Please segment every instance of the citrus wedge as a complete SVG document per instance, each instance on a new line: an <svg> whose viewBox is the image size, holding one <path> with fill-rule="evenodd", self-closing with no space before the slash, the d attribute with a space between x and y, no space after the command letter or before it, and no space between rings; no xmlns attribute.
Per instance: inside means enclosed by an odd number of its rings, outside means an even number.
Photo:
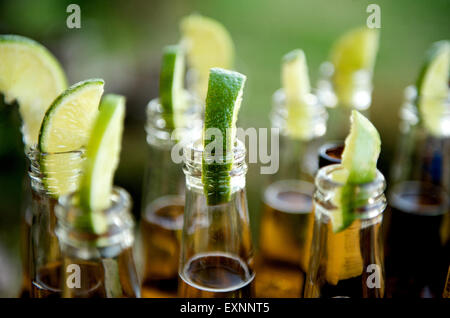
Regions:
<svg viewBox="0 0 450 318"><path fill-rule="evenodd" d="M423 67L417 82L418 96L418 106L423 123L427 130L437 137L446 136L450 135L449 123L442 120L442 118L445 118L444 114L450 112L448 100L449 92L450 62L450 41L441 41L434 43L427 55L426 61Z"/></svg>
<svg viewBox="0 0 450 318"><path fill-rule="evenodd" d="M74 190L72 184L73 175L78 175L81 168L82 156L76 154L86 146L90 135L93 123L98 113L98 106L103 90L104 80L92 79L75 84L62 93L53 103L47 111L42 124L38 142L39 149L42 154L40 161L40 167L42 172L50 177L44 179L44 186L56 197L67 193L68 189Z"/></svg>
<svg viewBox="0 0 450 318"><path fill-rule="evenodd" d="M86 148L86 156L84 168L84 174L80 183L79 200L81 208L86 212L83 225L97 233L102 233L106 228L103 216L102 211L110 206L110 201L113 185L114 174L118 166L120 154L125 112L125 97L118 95L108 94L102 99L99 110L99 114L95 122L89 142Z"/></svg>
<svg viewBox="0 0 450 318"><path fill-rule="evenodd" d="M342 165L344 168L340 174L333 176L334 180L344 185L337 194L334 201L338 208L332 213L332 226L334 232L339 232L350 226L356 217L354 211L355 205L360 200L365 198L358 198L357 186L361 184L368 183L375 179L377 171L376 167L381 148L381 140L378 132L371 122L365 117L357 111L353 109L351 117L351 125L350 132L345 141L345 147L342 156Z"/></svg>
<svg viewBox="0 0 450 318"><path fill-rule="evenodd" d="M38 140L39 131L44 114L53 101L60 93L66 89L67 83L66 77L59 63L51 53L44 47L40 44L26 37L15 35L0 35L0 93L4 94L6 103L11 103L17 101L19 105L19 109L23 122L22 130L24 142L28 147L36 145Z"/></svg>
<svg viewBox="0 0 450 318"><path fill-rule="evenodd" d="M182 37L182 42L186 49L187 53L187 58L189 65L195 72L196 78L194 88L200 99L204 101L208 85L209 69L215 67L229 69L233 67L234 53L234 46L230 35L223 25L213 19L196 14L192 14L182 19L180 26Z"/></svg>
<svg viewBox="0 0 450 318"><path fill-rule="evenodd" d="M202 180L208 205L215 205L225 203L229 201L231 195L230 182L230 171L232 167L233 159L233 148L236 136L236 125L237 117L242 99L243 90L246 79L245 76L239 73L218 68L212 68L210 72L205 112L205 118L203 139L204 151L202 165ZM218 132L221 134L222 142L216 140Z"/></svg>
<svg viewBox="0 0 450 318"><path fill-rule="evenodd" d="M372 72L374 67L379 43L379 33L377 29L370 29L366 27L361 27L349 31L337 40L332 49L330 58L334 68L333 81L337 95L341 105L351 107L353 91L355 86L355 72L363 70Z"/></svg>
<svg viewBox="0 0 450 318"><path fill-rule="evenodd" d="M302 50L298 49L287 54L283 57L282 74L282 84L286 99L286 104L288 112L287 119L287 126L288 132L293 138L306 139L311 135L311 128L310 126L312 114L312 109L307 100L311 90L305 54Z"/></svg>

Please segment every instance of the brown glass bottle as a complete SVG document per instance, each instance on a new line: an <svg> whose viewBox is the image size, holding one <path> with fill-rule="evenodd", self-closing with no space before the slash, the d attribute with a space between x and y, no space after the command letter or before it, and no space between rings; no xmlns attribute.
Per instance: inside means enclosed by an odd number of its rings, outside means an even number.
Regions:
<svg viewBox="0 0 450 318"><path fill-rule="evenodd" d="M405 100L400 110L399 134L398 143L392 166L390 177L390 189L388 195L389 207L384 226L386 241L385 251L386 257L385 265L386 269L387 287L386 291L388 297L400 297L417 298L441 297L445 279L450 261L450 215L449 211L450 161L450 131L447 124L450 117L450 112L443 113L436 125L443 127L442 135L429 131L420 118L417 101L426 97L418 97L415 87L410 86L405 89ZM449 98L435 98L428 96L426 98L435 103L441 103L445 106L449 106Z"/></svg>
<svg viewBox="0 0 450 318"><path fill-rule="evenodd" d="M339 163L321 168L316 177L316 189L314 197L314 231L311 248L311 254L305 286L304 297L309 298L379 298L384 296L385 285L384 276L381 224L386 202L384 195L385 183L383 175L378 171L375 180L369 183L356 186L360 199L353 212L359 215L347 228L334 233L332 225L333 220L332 215L337 212L338 207L334 204L336 197L344 185L335 181L333 177L334 173L339 173L344 168Z"/></svg>
<svg viewBox="0 0 450 318"><path fill-rule="evenodd" d="M280 129L280 156L279 169L275 174L270 176L270 184L263 189L263 205L260 223L259 248L255 269L258 274L255 278L255 292L257 297L302 297L305 272L308 265L313 226L312 199L314 190L313 176L317 168L317 153L322 137L325 133L327 115L324 107L317 103L317 99L313 94L309 100L312 114L309 134L301 138L293 136L287 129L287 121L286 100L283 90L278 90L273 97L273 107L271 119L272 127Z"/></svg>
<svg viewBox="0 0 450 318"><path fill-rule="evenodd" d="M48 296L71 298L135 298L141 295L139 282L134 260L132 247L134 242L134 222L130 213L131 202L128 193L123 189L115 187L111 195L111 206L104 210L91 212L104 219L105 229L100 232L95 232L79 225L86 213L74 204L74 195L70 195L61 197L56 209L57 219L56 233L60 242L62 261L45 268L46 272L41 272L43 279L56 280L59 273L60 279L59 294L55 293Z"/></svg>
<svg viewBox="0 0 450 318"><path fill-rule="evenodd" d="M186 127L177 127L179 134L171 136L175 131L166 127L165 120L168 114L163 114L163 108L158 98L151 100L147 107L147 123L146 128L149 153L145 175L143 193L143 199L140 230L141 238L140 242L142 259L142 292L144 298L163 297L176 297L178 289L178 269L181 233L183 224L184 200L184 178L181 160L177 164L172 157L172 150L181 137L186 140L199 134L202 126L200 116L200 103L186 92L188 106L185 112L186 122Z"/></svg>

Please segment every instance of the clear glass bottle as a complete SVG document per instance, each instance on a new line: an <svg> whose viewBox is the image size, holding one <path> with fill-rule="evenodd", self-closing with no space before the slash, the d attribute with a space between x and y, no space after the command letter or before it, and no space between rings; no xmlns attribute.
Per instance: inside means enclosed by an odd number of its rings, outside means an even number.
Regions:
<svg viewBox="0 0 450 318"><path fill-rule="evenodd" d="M312 198L314 190L314 175L317 169L317 153L326 129L327 114L325 109L312 94L307 100L313 114L310 126L310 135L303 140L292 137L287 130L287 112L284 91L279 89L273 96L273 109L271 117L272 127L280 129L279 168L278 172L269 177L270 183L263 191L263 207L260 224L259 247L259 253L256 264L257 275L255 281L255 291L257 297L299 297L303 294L304 276L308 265L309 251L312 235Z"/></svg>
<svg viewBox="0 0 450 318"><path fill-rule="evenodd" d="M141 227L141 246L143 258L142 271L142 289L143 297L173 297L177 295L178 283L178 268L181 232L183 224L184 198L184 189L185 179L182 169L182 163L173 162L172 149L179 141L185 142L190 139L200 137L202 125L201 114L201 105L196 99L186 93L188 106L185 111L185 127L178 127L177 134L178 139L173 139L174 130L166 128L162 107L158 99L151 100L147 107L147 122L146 129L149 152L144 181Z"/></svg>
<svg viewBox="0 0 450 318"><path fill-rule="evenodd" d="M55 208L58 198L57 194L52 186L55 172L66 176L64 183L65 189L68 193L77 189L79 178L81 174L81 164L84 154L83 150L57 153L42 153L32 148L27 154L29 161L29 175L31 186L31 219L29 231L28 262L31 297L36 298L45 298L60 295L60 277L59 268L62 261L58 241L55 232L56 221ZM64 162L60 171L47 172L41 168L42 161L49 161Z"/></svg>
<svg viewBox="0 0 450 318"><path fill-rule="evenodd" d="M111 195L111 206L103 211L95 211L104 217L108 228L104 233L98 234L93 233L77 226L77 221L84 212L75 204L76 200L73 194L61 197L56 208L57 224L55 232L58 238L61 251L62 261L59 268L61 297L68 298L133 298L140 297L140 285L133 257L134 229L134 222L130 213L131 201L128 193L123 189L115 187Z"/></svg>
<svg viewBox="0 0 450 318"><path fill-rule="evenodd" d="M386 203L384 192L386 185L383 175L378 171L375 180L369 183L356 186L355 190L360 198L354 212L358 214L358 218L347 228L340 232L334 233L332 229L331 216L337 210L334 200L344 185L333 180L333 175L344 168L339 164L333 164L320 169L315 179L316 189L314 196L314 232L311 249L311 256L306 280L304 298L348 298L378 298L383 297L385 288L383 262L383 252L381 224Z"/></svg>
<svg viewBox="0 0 450 318"><path fill-rule="evenodd" d="M405 101L400 110L400 133L397 147L391 171L388 198L390 210L385 221L387 293L387 297L440 297L450 261L450 206L449 202L450 170L450 98L435 100L447 106L448 112L443 114L440 119L440 127L448 127L442 136L436 136L432 134L422 125L418 111L417 104L418 97L415 88L411 86L405 89Z"/></svg>
<svg viewBox="0 0 450 318"><path fill-rule="evenodd" d="M202 182L202 165L203 147L200 139L187 145L184 149L184 172L186 176L186 199L179 271L180 280L179 295L186 298L197 297L207 298L220 297L251 297L253 293L254 265L252 241L245 188L245 176L247 169L245 161L245 146L238 140L235 145L233 166L230 175L231 199L227 203L216 205L207 205Z"/></svg>
<svg viewBox="0 0 450 318"><path fill-rule="evenodd" d="M317 86L317 95L321 103L327 107L329 115L326 137L327 140L344 140L349 133L351 112L354 108L367 117L369 117L369 110L372 99L372 72L364 69L356 71L348 77L348 81L352 83L342 86L338 86L333 79L335 71L332 62L325 62L321 64L319 72L320 72L319 79Z"/></svg>

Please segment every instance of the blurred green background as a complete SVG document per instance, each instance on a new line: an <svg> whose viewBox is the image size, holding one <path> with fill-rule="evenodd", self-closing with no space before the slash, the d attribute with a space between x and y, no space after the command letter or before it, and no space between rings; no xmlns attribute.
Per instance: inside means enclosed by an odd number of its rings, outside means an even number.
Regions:
<svg viewBox="0 0 450 318"><path fill-rule="evenodd" d="M240 127L268 127L272 93L280 86L280 60L283 54L295 48L302 48L307 56L311 79L315 82L319 64L326 59L333 41L349 28L365 24L367 17L366 8L371 2L381 6L381 33L380 48L375 70L373 100L370 117L381 133L383 144L380 168L386 175L395 145L398 120L397 113L402 100L404 87L415 82L425 52L432 42L449 37L450 0L423 1L419 0L376 1L338 0L331 1L247 0L148 1L140 0L117 1L31 0L0 1L0 34L11 33L31 37L48 47L62 63L71 84L90 77L104 77L107 91L123 94L127 97L127 116L121 161L115 183L126 188L133 195L135 216L139 218L143 169L147 153L144 130L146 103L157 95L159 70L162 46L175 43L180 39L178 23L184 15L195 12L217 19L225 25L235 42L237 58L236 69L248 76L240 118ZM14 296L17 292L20 273L19 242L18 238L25 165L20 133L20 119L16 107L7 107L0 103L0 296ZM256 236L260 203L261 178L258 165L250 165L248 180L249 209ZM72 2L81 6L81 29L68 29L66 8Z"/></svg>

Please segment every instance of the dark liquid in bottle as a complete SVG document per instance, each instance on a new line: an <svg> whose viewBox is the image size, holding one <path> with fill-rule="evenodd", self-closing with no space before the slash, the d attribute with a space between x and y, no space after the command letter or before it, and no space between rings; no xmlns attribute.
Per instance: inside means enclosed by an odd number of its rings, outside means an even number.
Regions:
<svg viewBox="0 0 450 318"><path fill-rule="evenodd" d="M143 243L144 266L144 275L142 285L142 293L143 297L173 297L177 296L178 284L178 270L180 247L180 240L183 223L183 217L184 207L182 198L175 197L165 198L157 204L150 205L143 218L141 226Z"/></svg>
<svg viewBox="0 0 450 318"><path fill-rule="evenodd" d="M441 188L420 182L404 182L395 186L389 196L390 216L390 222L387 229L386 256L385 262L387 281L387 297L439 297L442 293L449 262L449 252L448 196Z"/></svg>
<svg viewBox="0 0 450 318"><path fill-rule="evenodd" d="M255 289L256 297L302 297L305 273L309 257L309 252L312 236L313 223L312 204L312 195L314 188L312 184L295 180L285 180L273 183L265 190L263 214L261 220L260 245L260 252L256 264L256 270L258 274L255 279Z"/></svg>
<svg viewBox="0 0 450 318"><path fill-rule="evenodd" d="M181 274L180 285L180 296L188 298L218 298L222 297L229 298L247 298L252 296L252 282L255 275L242 260L227 254L217 253L212 254L206 254L200 255L190 260L185 266Z"/></svg>
<svg viewBox="0 0 450 318"><path fill-rule="evenodd" d="M327 143L322 146L319 150L319 168L333 164L337 164L342 162L341 161L342 154L344 150L344 143Z"/></svg>

